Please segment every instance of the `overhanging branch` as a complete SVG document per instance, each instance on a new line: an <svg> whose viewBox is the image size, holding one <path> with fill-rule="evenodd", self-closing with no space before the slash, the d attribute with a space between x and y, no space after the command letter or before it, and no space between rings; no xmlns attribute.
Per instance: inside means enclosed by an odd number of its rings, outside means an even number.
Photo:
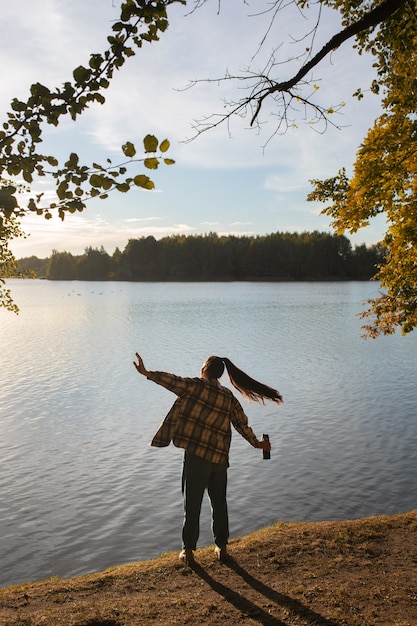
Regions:
<svg viewBox="0 0 417 626"><path fill-rule="evenodd" d="M366 14L359 20L333 36L309 62L305 64L295 76L289 80L277 83L266 89L263 93L257 100L257 106L251 120L252 127L258 116L264 100L270 95L277 92L287 92L292 88L309 73L311 69L318 65L329 53L340 46L344 42L360 33L385 21L406 4L409 0L385 0L384 2Z"/></svg>

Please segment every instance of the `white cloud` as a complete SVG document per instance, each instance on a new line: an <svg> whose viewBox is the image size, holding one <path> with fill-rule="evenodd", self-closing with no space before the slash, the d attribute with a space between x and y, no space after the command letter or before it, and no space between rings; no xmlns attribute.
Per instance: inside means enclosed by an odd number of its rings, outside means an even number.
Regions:
<svg viewBox="0 0 417 626"><path fill-rule="evenodd" d="M34 216L29 216L23 220L22 225L24 231L31 234L27 239L18 239L14 240L11 247L17 258L34 255L41 257L49 257L53 249L60 251L69 251L75 254L82 254L86 247L98 247L103 246L111 254L117 246L123 250L129 240L144 237L151 235L157 238L175 234L188 234L197 231L195 226L184 223L172 223L166 220L164 225L155 226L154 222L158 222L163 219L159 217L152 217L140 219L122 219L111 222L98 214L93 217L88 217L80 215L68 215L63 222L56 218L47 221Z"/></svg>
<svg viewBox="0 0 417 626"><path fill-rule="evenodd" d="M148 217L144 218L129 218L124 220L124 222L128 224L135 223L149 222L161 220L163 218L159 217Z"/></svg>

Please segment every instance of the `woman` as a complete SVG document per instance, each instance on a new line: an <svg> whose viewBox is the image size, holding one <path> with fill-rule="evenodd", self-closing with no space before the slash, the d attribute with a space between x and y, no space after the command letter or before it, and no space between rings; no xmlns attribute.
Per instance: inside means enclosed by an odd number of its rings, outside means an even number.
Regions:
<svg viewBox="0 0 417 626"><path fill-rule="evenodd" d="M182 550L179 558L189 564L193 563L199 532L199 523L202 500L206 488L212 506L212 528L217 559L222 560L227 556L227 545L229 537L228 515L226 498L228 458L231 439L231 424L253 447L269 451L271 447L269 441L257 439L239 402L228 388L222 386L219 381L226 367L230 382L247 399L264 403L265 398L281 405L282 397L278 391L251 378L232 363L228 358L213 356L208 357L202 367L199 378L185 378L164 372L147 370L140 355L136 353L137 361L133 364L139 373L176 394L177 399L152 440L151 445L158 447L167 446L172 441L174 445L185 449L182 479L182 489L184 500L184 522L182 532Z"/></svg>

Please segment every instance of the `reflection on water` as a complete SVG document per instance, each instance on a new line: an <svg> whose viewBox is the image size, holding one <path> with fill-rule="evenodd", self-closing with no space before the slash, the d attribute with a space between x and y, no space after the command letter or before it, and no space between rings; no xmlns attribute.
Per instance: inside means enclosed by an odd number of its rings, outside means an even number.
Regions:
<svg viewBox="0 0 417 626"><path fill-rule="evenodd" d="M19 317L0 310L1 337L0 442L1 586L27 580L79 574L179 549L182 517L180 483L182 452L174 448L152 449L147 444L174 399L171 393L138 376L131 364L136 350L140 350L149 369L164 369L182 375L198 375L203 359L211 353L230 357L238 366L284 393L284 406L243 404L256 433L269 432L273 448L270 462L237 435L233 438L229 479L229 505L233 537L277 521L340 519L411 510L416 507L415 486L417 477L415 360L417 336L397 336L365 341L360 338L360 322L354 315L377 290L374 283L303 283L151 284L18 281L12 283L13 294L21 309ZM204 502L200 545L211 544L208 502Z"/></svg>

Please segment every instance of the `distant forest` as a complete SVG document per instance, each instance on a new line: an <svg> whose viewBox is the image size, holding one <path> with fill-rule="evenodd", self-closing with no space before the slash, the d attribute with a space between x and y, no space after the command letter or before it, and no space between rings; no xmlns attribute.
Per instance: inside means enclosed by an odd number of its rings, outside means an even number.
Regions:
<svg viewBox="0 0 417 626"><path fill-rule="evenodd" d="M269 280L273 281L294 280L367 280L376 274L376 267L384 258L384 248L379 244L369 246L363 245L352 247L351 242L344 236L315 231L302 233L275 233L263 236L220 236L215 233L188 236L182 235L170 236L157 240L152 236L129 240L123 251L118 248L110 256L104 248L86 248L84 254L78 255L54 250L49 258L41 259L34 256L19 260L19 270L32 270L37 277L52 280L89 280L158 281L248 281Z"/></svg>

